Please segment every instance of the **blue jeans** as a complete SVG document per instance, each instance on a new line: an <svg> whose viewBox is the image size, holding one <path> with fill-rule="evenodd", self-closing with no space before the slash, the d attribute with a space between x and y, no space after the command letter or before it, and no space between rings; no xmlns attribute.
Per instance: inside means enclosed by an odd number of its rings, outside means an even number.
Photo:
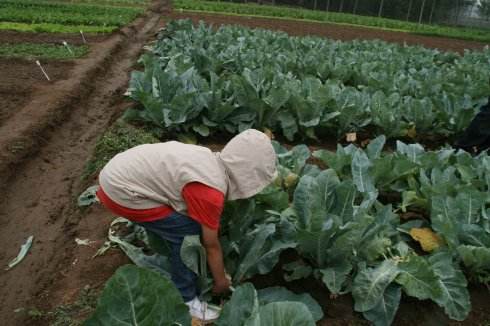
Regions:
<svg viewBox="0 0 490 326"><path fill-rule="evenodd" d="M180 252L181 247L184 237L188 235L201 235L201 225L189 217L175 212L165 218L154 221L137 223L147 230L155 234L169 243L171 250L171 255L170 260L172 265L171 272L171 279L181 294L185 302L190 301L198 295L197 276L194 272L187 268L181 259Z"/></svg>

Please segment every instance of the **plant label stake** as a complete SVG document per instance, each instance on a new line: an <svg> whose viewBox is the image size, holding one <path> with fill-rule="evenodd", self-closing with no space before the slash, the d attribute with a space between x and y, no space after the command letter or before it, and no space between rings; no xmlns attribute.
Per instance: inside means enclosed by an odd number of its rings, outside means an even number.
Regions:
<svg viewBox="0 0 490 326"><path fill-rule="evenodd" d="M80 30L80 33L84 44L85 43L86 45L87 42L85 38L82 30Z"/></svg>
<svg viewBox="0 0 490 326"><path fill-rule="evenodd" d="M61 43L65 46L72 56L75 54L73 52L66 41L64 41Z"/></svg>
<svg viewBox="0 0 490 326"><path fill-rule="evenodd" d="M38 60L36 60L36 63L40 68L42 72L48 81L50 81L50 79L46 72L41 65L40 61Z"/></svg>

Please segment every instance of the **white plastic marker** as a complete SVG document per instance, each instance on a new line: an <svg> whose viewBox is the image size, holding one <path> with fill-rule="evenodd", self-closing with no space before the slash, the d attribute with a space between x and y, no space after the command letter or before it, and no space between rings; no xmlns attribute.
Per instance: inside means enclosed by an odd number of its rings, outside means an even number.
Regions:
<svg viewBox="0 0 490 326"><path fill-rule="evenodd" d="M38 61L40 60L36 60L36 63L40 68L42 72L48 81L50 81L50 78L49 77L41 65L42 64Z"/></svg>
<svg viewBox="0 0 490 326"><path fill-rule="evenodd" d="M80 33L83 41L86 45L87 42L85 38L82 30L80 30Z"/></svg>
<svg viewBox="0 0 490 326"><path fill-rule="evenodd" d="M71 49L66 41L63 41L62 43L67 49L70 53L72 55L74 55L73 51Z"/></svg>

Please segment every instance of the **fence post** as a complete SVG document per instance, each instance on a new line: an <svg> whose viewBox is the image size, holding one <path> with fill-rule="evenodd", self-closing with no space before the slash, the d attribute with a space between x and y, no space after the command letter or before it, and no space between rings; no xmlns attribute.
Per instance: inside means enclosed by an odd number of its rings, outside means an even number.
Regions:
<svg viewBox="0 0 490 326"><path fill-rule="evenodd" d="M378 13L378 17L381 17L384 3L384 0L381 0Z"/></svg>
<svg viewBox="0 0 490 326"><path fill-rule="evenodd" d="M409 20L412 7L413 3L413 0L410 0L408 9L406 17L406 21L408 22Z"/></svg>
<svg viewBox="0 0 490 326"><path fill-rule="evenodd" d="M353 10L353 14L355 15L357 11L358 3L359 0L355 0Z"/></svg>
<svg viewBox="0 0 490 326"><path fill-rule="evenodd" d="M423 0L420 12L418 24L421 24L422 23L422 19L425 6L426 0Z"/></svg>
<svg viewBox="0 0 490 326"><path fill-rule="evenodd" d="M429 24L432 24L432 22L434 11L436 6L437 0L433 0L431 9L429 19Z"/></svg>

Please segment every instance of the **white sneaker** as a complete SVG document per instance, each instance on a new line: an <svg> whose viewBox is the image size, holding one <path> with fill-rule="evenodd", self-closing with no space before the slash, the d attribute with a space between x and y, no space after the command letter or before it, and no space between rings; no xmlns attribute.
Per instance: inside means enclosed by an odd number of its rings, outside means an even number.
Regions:
<svg viewBox="0 0 490 326"><path fill-rule="evenodd" d="M218 307L209 305L205 302L201 302L197 296L192 300L185 303L189 308L191 316L197 319L206 323L211 322L217 320L220 314L220 310Z"/></svg>

